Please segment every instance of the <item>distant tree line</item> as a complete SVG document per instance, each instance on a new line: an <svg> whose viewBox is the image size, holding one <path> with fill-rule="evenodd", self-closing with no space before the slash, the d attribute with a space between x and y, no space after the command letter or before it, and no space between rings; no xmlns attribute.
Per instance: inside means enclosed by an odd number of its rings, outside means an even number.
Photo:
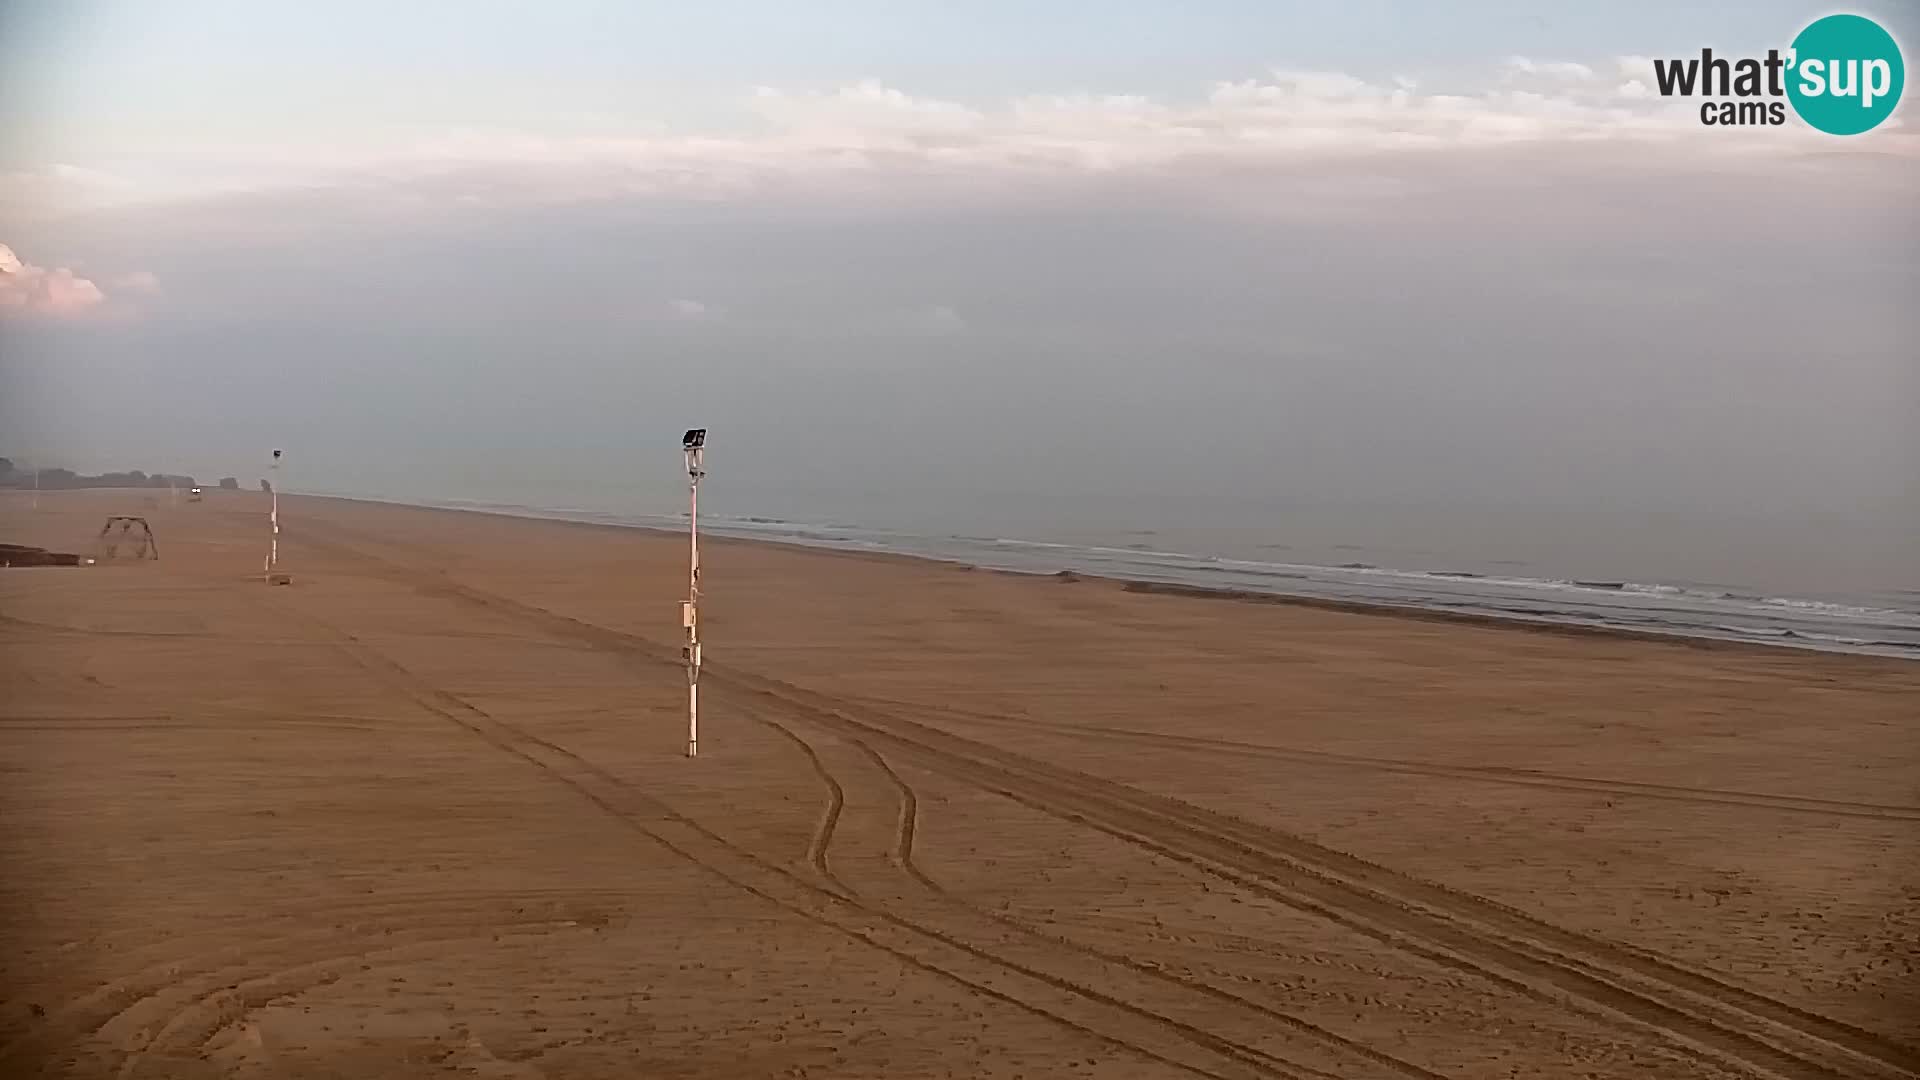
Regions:
<svg viewBox="0 0 1920 1080"><path fill-rule="evenodd" d="M93 488L144 488L193 487L197 483L192 476L147 473L139 470L86 475L62 468L44 468L37 471L37 486L46 490ZM0 457L0 488L31 488L36 486L36 470L17 468L10 459ZM230 486L237 487L237 481Z"/></svg>

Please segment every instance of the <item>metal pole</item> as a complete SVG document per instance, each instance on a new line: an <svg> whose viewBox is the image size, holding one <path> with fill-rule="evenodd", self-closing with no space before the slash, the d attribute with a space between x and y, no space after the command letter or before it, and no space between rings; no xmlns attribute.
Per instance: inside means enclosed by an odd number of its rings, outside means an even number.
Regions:
<svg viewBox="0 0 1920 1080"><path fill-rule="evenodd" d="M265 571L270 576L277 568L277 550L279 527L277 511L278 481L278 470L282 451L275 449L270 467L270 520L271 530L270 547Z"/></svg>
<svg viewBox="0 0 1920 1080"><path fill-rule="evenodd" d="M698 487L704 475L703 457L706 428L695 428L684 431L683 448L689 481L689 591L687 600L682 604L682 620L686 633L683 655L686 665L688 685L688 718L687 757L692 758L698 755L698 678L702 658L699 632L700 564L698 542Z"/></svg>
<svg viewBox="0 0 1920 1080"><path fill-rule="evenodd" d="M700 568L698 542L697 503L699 480L703 474L701 449L697 447L686 450L690 498L689 531L690 549L689 597L685 620L687 635L686 656L688 683L688 728L687 757L696 757L698 750L698 679L701 660L698 626L698 604L700 592Z"/></svg>

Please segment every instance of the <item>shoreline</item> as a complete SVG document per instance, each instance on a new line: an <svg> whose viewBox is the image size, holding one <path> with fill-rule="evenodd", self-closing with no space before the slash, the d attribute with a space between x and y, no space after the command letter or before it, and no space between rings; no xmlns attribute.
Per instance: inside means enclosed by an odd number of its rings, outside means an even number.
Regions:
<svg viewBox="0 0 1920 1080"><path fill-rule="evenodd" d="M703 528L701 537L706 544L765 545L787 551L802 551L840 558L950 567L1033 580L1056 579L1102 583L1129 593L1304 608L1398 620L1481 627L1572 638L1661 643L1697 650L1733 652L1774 658L1795 654L1910 664L1920 660L1919 656L1828 647L1803 639L1749 640L1683 632L1641 629L1546 617L1451 610L1408 603L1337 598L1247 588L1195 585L1083 571L1071 568L1028 570L983 565L960 559L920 553L849 547L768 536L738 536ZM288 493L291 497L403 508L447 514L475 515L629 533L636 531L662 537L683 537L685 532L646 523L583 520L529 507L524 513L497 507L450 506L353 496Z"/></svg>

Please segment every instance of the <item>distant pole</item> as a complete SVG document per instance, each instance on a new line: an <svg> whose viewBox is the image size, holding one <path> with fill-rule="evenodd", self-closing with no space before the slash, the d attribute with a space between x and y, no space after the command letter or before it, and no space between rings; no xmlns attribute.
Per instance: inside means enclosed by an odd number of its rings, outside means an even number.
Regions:
<svg viewBox="0 0 1920 1080"><path fill-rule="evenodd" d="M700 565L698 544L697 501L699 484L704 475L703 457L705 429L688 429L683 437L683 449L689 481L689 596L683 607L683 623L686 633L686 644L683 650L688 680L688 735L686 755L690 758L696 757L698 750L698 678L702 659L698 625L698 604L700 593Z"/></svg>
<svg viewBox="0 0 1920 1080"><path fill-rule="evenodd" d="M270 546L265 569L271 585L271 576L277 569L277 551L279 528L277 511L278 481L278 470L282 454L281 449L273 449L270 467Z"/></svg>
<svg viewBox="0 0 1920 1080"><path fill-rule="evenodd" d="M40 486L40 467L36 464L34 472L34 490L31 508L37 512L39 498Z"/></svg>

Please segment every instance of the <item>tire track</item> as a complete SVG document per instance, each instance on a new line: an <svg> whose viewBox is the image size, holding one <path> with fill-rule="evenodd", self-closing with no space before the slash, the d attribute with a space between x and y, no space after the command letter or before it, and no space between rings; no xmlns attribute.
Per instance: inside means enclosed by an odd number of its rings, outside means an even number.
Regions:
<svg viewBox="0 0 1920 1080"><path fill-rule="evenodd" d="M1142 1045L1137 1025L1127 1028L1133 1039L1116 1036L1096 1025L1062 1014L1058 1000L1045 1006L1032 1000L1032 989L1022 987L1022 979L1100 1005L1123 1006L1085 988L1070 986L1031 969L1000 959L938 931L838 894L734 844L567 749L494 718L459 697L423 681L345 632L331 628L346 640L342 647L370 673L412 688L419 704L571 787L631 829L720 881L823 927L872 946L911 967L1039 1017L1114 1049L1210 1080L1232 1080L1249 1074L1237 1068L1227 1072L1191 1061L1193 1047L1171 1049L1161 1037L1158 1047ZM1266 1068L1255 1073L1290 1080L1310 1080L1300 1072ZM960 974L968 959L986 963L988 973ZM729 867L694 852L699 847L715 848Z"/></svg>
<svg viewBox="0 0 1920 1080"><path fill-rule="evenodd" d="M883 773L895 790L899 808L894 843L889 855L893 862L922 883L935 888L915 861L913 851L918 826L919 804L918 795L880 754L863 741L855 739L852 744Z"/></svg>
<svg viewBox="0 0 1920 1080"><path fill-rule="evenodd" d="M248 1015L278 998L315 989L352 974L399 962L431 957L445 952L449 946L516 937L537 940L554 931L577 926L572 920L510 924L481 931L470 928L418 936L418 940L323 955L231 982L230 974L201 982L195 996L175 1010L128 1053L117 1075L122 1080L136 1078L143 1062L153 1055L182 1053L200 1056L221 1031L243 1021Z"/></svg>
<svg viewBox="0 0 1920 1080"><path fill-rule="evenodd" d="M381 724L373 719L332 714L283 713L260 710L248 714L236 713L219 714L218 710L206 710L215 715L200 717L184 717L172 714L0 716L0 732L20 731L113 732L149 732L227 730L240 726L253 731L260 730L263 719L269 726L362 731L378 730Z"/></svg>
<svg viewBox="0 0 1920 1080"><path fill-rule="evenodd" d="M234 942L246 928L232 925L191 935L186 942L219 941L223 945L206 951L161 957L132 972L114 978L52 1010L36 1030L0 1048L0 1063L25 1061L58 1045L73 1045L117 1027L138 1027L145 1014L160 1011L162 1026L173 1013L166 1000L231 984L238 979L264 977L340 951L344 943L357 940L386 942L373 949L391 947L395 938L459 936L527 925L577 926L579 919L501 919L498 908L530 894L495 896L452 897L436 902L378 901L312 909L303 919L341 919L350 924ZM177 949L183 939L172 939L161 949Z"/></svg>
<svg viewBox="0 0 1920 1080"><path fill-rule="evenodd" d="M894 746L908 756L1064 820L1086 825L1440 963L1481 974L1515 990L1658 1033L1717 1061L1780 1076L1847 1077L1911 1075L1901 1060L1911 1052L1872 1036L1653 958L1554 927L1474 897L1408 878L1298 838L972 743L964 754L946 744L971 742L897 718L882 727L807 699L803 690L800 705Z"/></svg>
<svg viewBox="0 0 1920 1080"><path fill-rule="evenodd" d="M72 1045L115 1028L137 1028L144 1013L165 1008L158 1002L178 996L186 986L229 985L239 978L260 977L309 963L350 941L381 941L375 948L391 948L394 938L414 935L500 934L531 925L552 930L601 926L610 921L595 901L630 899L632 889L553 888L494 892L463 891L407 894L394 898L283 908L267 915L275 921L310 928L314 922L331 922L330 927L261 935L258 919L237 919L131 953L148 957L139 968L110 979L53 1009L35 1030L0 1047L0 1064L27 1059L56 1045ZM143 931L126 931L89 941L122 956L109 942L151 937ZM566 912L566 902L586 904L585 910ZM177 951L182 944L207 947L182 954Z"/></svg>
<svg viewBox="0 0 1920 1080"><path fill-rule="evenodd" d="M1342 1076L1314 1069L1095 988L1082 981L1012 959L988 945L964 938L965 930L950 925L934 930L932 924L902 911L897 904L889 905L884 898L877 898L865 906L895 923L935 934L977 956L1066 992L1125 1013L1143 1022L1160 1025L1191 1043L1258 1070L1262 1075L1325 1080L1343 1080ZM823 775L832 776L816 749L801 735L777 721L753 713L755 720L778 727L786 736L801 744ZM1019 927L1010 927L1023 936L1057 950L1052 941ZM937 899L945 899L945 891L919 875L928 892ZM831 781L835 790L843 790L837 779ZM889 863L901 866L890 854Z"/></svg>
<svg viewBox="0 0 1920 1080"><path fill-rule="evenodd" d="M1411 775L1697 803L1740 806L1833 816L1920 821L1920 806L1858 802L1758 792L1694 787L1588 777L1531 770L1481 766L1465 766L1295 748L1267 744L1054 721L943 706L918 705L881 698L858 697L850 700L883 708L903 709L977 724L1037 730L1096 741L1130 742L1203 752L1214 752Z"/></svg>
<svg viewBox="0 0 1920 1080"><path fill-rule="evenodd" d="M1442 1075L1343 1036L1297 1016L1219 988L1200 980L1187 978L1068 937L1045 932L1021 920L1005 916L974 904L937 883L914 862L912 852L919 802L915 792L881 754L857 739L854 744L887 778L897 793L901 810L892 860L925 890L945 902L963 907L973 914L1060 948L1077 952L1184 991L1195 992L1227 1006L1245 1009L1337 1052L1347 1053L1416 1080L1446 1080Z"/></svg>
<svg viewBox="0 0 1920 1080"><path fill-rule="evenodd" d="M810 837L806 856L808 862L825 883L850 895L858 895L835 875L829 864L829 847L845 803L844 790L839 782L827 769L813 746L786 726L768 717L756 715L754 718L778 733L797 747L807 759L813 772L827 789L827 798L816 826Z"/></svg>
<svg viewBox="0 0 1920 1080"><path fill-rule="evenodd" d="M87 627L33 620L13 615L0 614L0 627L27 631L39 636L93 638L98 637L152 639L251 640L219 636L209 632L185 631L150 631Z"/></svg>
<svg viewBox="0 0 1920 1080"><path fill-rule="evenodd" d="M708 681L857 737L870 737L936 769L1074 822L1085 824L1397 946L1536 996L1651 1032L1721 1063L1784 1077L1920 1076L1920 1053L1868 1032L1746 990L1654 954L1581 935L1475 896L1411 878L1294 836L986 746L960 736L779 680L709 664ZM679 667L672 651L657 643L443 579L420 587L421 591L523 618L556 634ZM343 545L344 553L378 562Z"/></svg>
<svg viewBox="0 0 1920 1080"><path fill-rule="evenodd" d="M867 906L911 926L939 926L939 934L970 951L1068 992L1105 1005L1148 1024L1158 1024L1191 1042L1270 1076L1294 1076L1324 1080L1344 1080L1344 1075L1315 1068L1216 1032L1210 1027L1182 1020L1161 1008L1102 990L1115 973L1104 969L1096 979L1089 971L1064 975L1056 958L1015 961L1009 951L1037 944L1056 957L1063 951L1057 943L1009 922L995 919L995 931L982 937L977 926L963 924L976 915L972 905L948 902L944 891L927 881L924 892L936 902L967 914L960 922L915 910L907 897L876 890ZM886 864L896 870L901 865L891 850ZM1002 930L1013 930L1020 942L1009 941ZM895 821L895 842L899 842L899 816ZM804 736L788 728L792 737L804 741Z"/></svg>

